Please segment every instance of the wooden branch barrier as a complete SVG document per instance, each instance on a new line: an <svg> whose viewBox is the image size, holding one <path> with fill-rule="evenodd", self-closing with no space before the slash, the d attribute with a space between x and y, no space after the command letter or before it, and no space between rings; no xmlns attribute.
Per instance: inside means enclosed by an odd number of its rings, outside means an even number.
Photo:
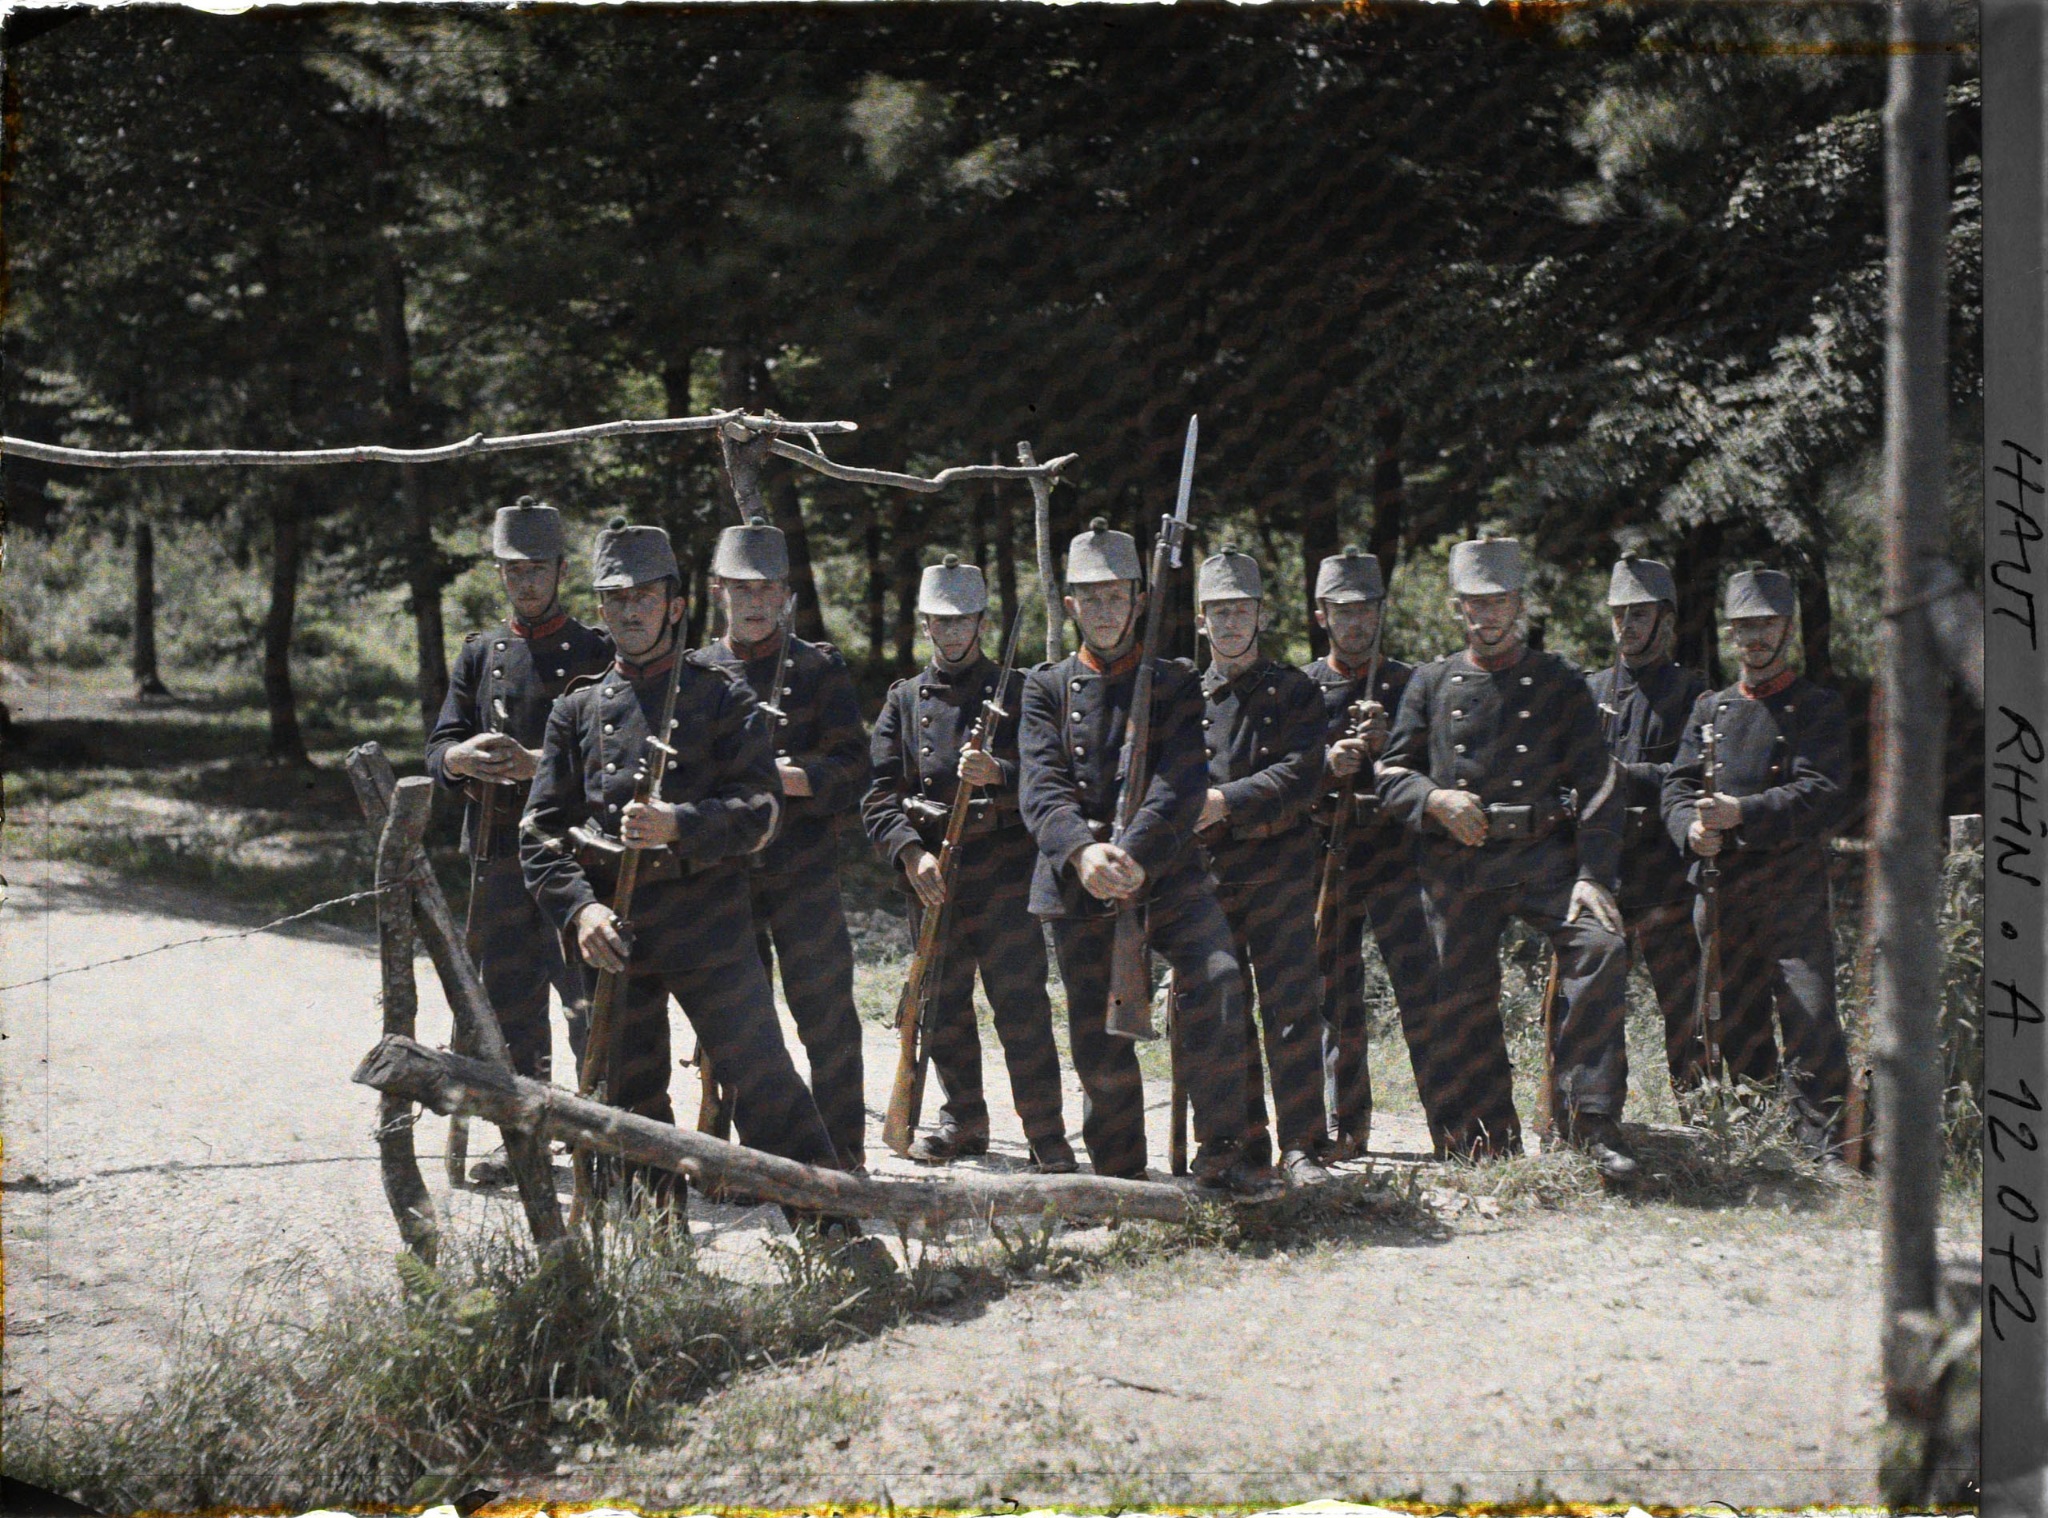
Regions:
<svg viewBox="0 0 2048 1518"><path fill-rule="evenodd" d="M412 1037L416 1028L417 990L413 974L414 951L412 869L430 811L432 782L399 784L394 793L375 859L382 989L383 1030L386 1036ZM435 1263L439 1239L433 1208L417 1162L411 1104L396 1094L385 1093L380 1100L377 1134L383 1186L405 1245L427 1264Z"/></svg>
<svg viewBox="0 0 2048 1518"><path fill-rule="evenodd" d="M423 853L413 850L410 877L414 925L435 966L465 1047L476 1050L484 1063L510 1075L512 1067L503 1037L475 966L470 961L442 889ZM545 1245L567 1237L554 1187L552 1162L543 1138L507 1127L504 1137L508 1163L514 1174L523 1207L537 1241ZM370 742L352 750L344 763L374 835L381 838L399 786L423 787L429 796L433 782L422 776L399 782L379 745Z"/></svg>
<svg viewBox="0 0 2048 1518"><path fill-rule="evenodd" d="M726 1187L799 1209L908 1224L986 1219L994 1215L1041 1215L1048 1211L1072 1220L1145 1219L1171 1222L1186 1219L1199 1196L1192 1183L1124 1180L1093 1176L984 1175L955 1172L932 1179L867 1177L817 1168L594 1102L488 1063L428 1048L402 1035L388 1035L365 1057L352 1079L443 1114L464 1113L615 1155L629 1161L680 1172L707 1189Z"/></svg>

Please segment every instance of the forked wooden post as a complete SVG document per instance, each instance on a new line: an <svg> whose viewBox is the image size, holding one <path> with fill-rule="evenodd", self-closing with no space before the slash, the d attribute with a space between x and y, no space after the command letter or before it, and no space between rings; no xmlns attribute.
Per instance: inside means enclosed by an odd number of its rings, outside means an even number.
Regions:
<svg viewBox="0 0 2048 1518"><path fill-rule="evenodd" d="M469 958L443 892L423 853L415 851L411 876L415 928L437 970L464 1043L482 1062L512 1074L510 1056L476 968ZM546 1246L567 1237L554 1186L552 1163L543 1136L507 1127L503 1133L509 1166L514 1174L523 1207L537 1241ZM398 782L390 764L377 743L367 743L351 751L344 763L373 832L380 838Z"/></svg>
<svg viewBox="0 0 2048 1518"><path fill-rule="evenodd" d="M417 993L413 972L415 942L411 872L430 811L432 782L423 776L398 782L377 849L378 924L382 983L383 1032L388 1036L413 1037L416 1029ZM413 1104L395 1092L381 1094L377 1134L382 1182L405 1246L429 1265L436 1261L439 1229L417 1159L413 1134Z"/></svg>

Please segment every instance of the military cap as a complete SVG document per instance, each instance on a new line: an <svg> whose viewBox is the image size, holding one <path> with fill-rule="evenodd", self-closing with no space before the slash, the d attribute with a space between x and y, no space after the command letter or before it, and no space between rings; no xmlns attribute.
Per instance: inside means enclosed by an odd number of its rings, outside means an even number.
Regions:
<svg viewBox="0 0 2048 1518"><path fill-rule="evenodd" d="M1452 549L1449 562L1449 585L1453 595L1491 595L1518 592L1525 586L1525 568L1519 541L1508 538L1483 537L1458 543Z"/></svg>
<svg viewBox="0 0 2048 1518"><path fill-rule="evenodd" d="M658 526L630 525L624 517L615 517L596 537L593 546L593 588L598 591L630 588L670 577L681 578L668 534Z"/></svg>
<svg viewBox="0 0 2048 1518"><path fill-rule="evenodd" d="M1375 555L1364 553L1355 545L1348 545L1342 554L1322 559L1318 570L1314 595L1315 600L1341 603L1382 601L1386 594L1379 563Z"/></svg>
<svg viewBox="0 0 2048 1518"><path fill-rule="evenodd" d="M764 517L754 516L743 526L726 527L717 538L711 569L713 574L724 580L776 581L789 579L790 568L786 539L781 530L769 524Z"/></svg>
<svg viewBox="0 0 2048 1518"><path fill-rule="evenodd" d="M1226 543L1217 554L1203 561L1199 568L1197 580L1197 603L1204 603L1215 600L1263 599L1262 577L1257 561Z"/></svg>
<svg viewBox="0 0 2048 1518"><path fill-rule="evenodd" d="M1073 585L1121 580L1140 581L1142 573L1136 542L1129 534L1109 529L1107 518L1097 517L1090 522L1089 530L1071 539L1067 560L1066 584Z"/></svg>
<svg viewBox="0 0 2048 1518"><path fill-rule="evenodd" d="M1650 602L1676 602L1675 583L1668 567L1661 562L1626 554L1613 566L1607 603L1610 608Z"/></svg>
<svg viewBox="0 0 2048 1518"><path fill-rule="evenodd" d="M514 506L501 508L496 512L493 524L491 546L494 559L510 561L565 559L567 551L559 513L553 507L538 502L531 496L520 496Z"/></svg>
<svg viewBox="0 0 2048 1518"><path fill-rule="evenodd" d="M1794 617L1797 610L1796 592L1791 577L1783 572L1764 568L1753 568L1736 573L1730 580L1725 597L1725 614L1728 619L1769 616Z"/></svg>
<svg viewBox="0 0 2048 1518"><path fill-rule="evenodd" d="M980 567L961 563L957 555L948 553L940 564L926 566L922 572L916 610L922 614L942 616L962 616L981 614L988 606L988 594L985 578Z"/></svg>

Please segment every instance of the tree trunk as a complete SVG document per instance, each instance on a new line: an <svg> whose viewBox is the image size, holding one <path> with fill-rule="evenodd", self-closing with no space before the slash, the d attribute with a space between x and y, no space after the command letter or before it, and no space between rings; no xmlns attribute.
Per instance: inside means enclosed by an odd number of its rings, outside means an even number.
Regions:
<svg viewBox="0 0 2048 1518"><path fill-rule="evenodd" d="M290 651L303 550L303 496L308 488L302 478L285 484L272 494L269 510L272 544L269 601L263 627L263 683L269 720L268 754L271 760L298 765L310 764L298 721L290 662Z"/></svg>
<svg viewBox="0 0 2048 1518"><path fill-rule="evenodd" d="M917 628L916 604L920 567L918 560L917 535L899 518L894 562L897 602L895 625L895 651L893 663L896 675L904 676L915 672L915 640Z"/></svg>
<svg viewBox="0 0 2048 1518"><path fill-rule="evenodd" d="M1321 561L1339 552L1341 548L1336 502L1329 491L1311 494L1304 500L1301 533L1303 565L1303 590L1311 656L1320 657L1328 651L1328 636L1315 621L1315 580Z"/></svg>
<svg viewBox="0 0 2048 1518"><path fill-rule="evenodd" d="M1946 530L1947 386L1946 228L1949 203L1945 95L1948 73L1946 0L1895 0L1886 127L1888 274L1885 417L1886 600L1898 610L1881 621L1881 678L1886 695L1874 740L1875 1101L1880 1122L1885 1379L1888 1416L1900 1433L1923 1444L1937 1437L1943 1408L1925 1357L1925 1323L1939 1311L1936 1242L1942 1162L1942 1065L1936 1012L1940 1004L1938 918L1941 877L1941 774L1945 729L1944 681L1927 609L1918 603L1926 565L1940 558ZM1934 1492L1887 1492L1894 1503L1927 1500Z"/></svg>
<svg viewBox="0 0 2048 1518"><path fill-rule="evenodd" d="M138 697L161 697L170 694L160 678L156 632L155 553L153 527L147 518L137 515L133 538L134 562L133 635L132 668Z"/></svg>
<svg viewBox="0 0 2048 1518"><path fill-rule="evenodd" d="M370 178L368 239L376 271L375 307L382 371L381 390L396 447L417 447L424 442L413 382L407 318L408 297L406 275L394 236L400 215L400 193L387 116L374 110L364 117L365 158ZM406 575L416 641L416 689L424 730L433 727L445 697L448 677L441 595L444 579L433 529L433 510L428 486L417 465L400 464L399 474L405 526Z"/></svg>
<svg viewBox="0 0 2048 1518"><path fill-rule="evenodd" d="M1384 582L1391 587L1406 527L1404 480L1399 451L1406 417L1399 405L1382 404L1376 415L1376 434L1380 444L1375 466L1373 523L1367 549L1378 558Z"/></svg>
<svg viewBox="0 0 2048 1518"><path fill-rule="evenodd" d="M1719 587L1718 575L1724 535L1720 522L1704 521L1689 526L1682 535L1675 554L1674 576L1679 594L1673 656L1679 664L1703 671L1715 689L1723 684L1718 631Z"/></svg>
<svg viewBox="0 0 2048 1518"><path fill-rule="evenodd" d="M875 489L866 492L863 514L864 527L863 538L866 567L866 627L870 662L879 669L886 656L885 644L888 634L886 605L887 571L884 555L883 530Z"/></svg>
<svg viewBox="0 0 2048 1518"><path fill-rule="evenodd" d="M807 530L795 481L793 465L779 457L765 461L762 471L762 496L768 506L772 523L785 534L790 564L790 584L797 598L796 635L808 641L823 640L825 629L812 566ZM747 345L733 344L724 349L721 361L721 398L723 406L744 406L757 412L776 409L778 398L771 374L761 356Z"/></svg>
<svg viewBox="0 0 2048 1518"><path fill-rule="evenodd" d="M1798 578L1801 645L1805 675L1821 683L1831 684L1835 677L1831 647L1831 596L1824 549L1818 547L1807 555Z"/></svg>

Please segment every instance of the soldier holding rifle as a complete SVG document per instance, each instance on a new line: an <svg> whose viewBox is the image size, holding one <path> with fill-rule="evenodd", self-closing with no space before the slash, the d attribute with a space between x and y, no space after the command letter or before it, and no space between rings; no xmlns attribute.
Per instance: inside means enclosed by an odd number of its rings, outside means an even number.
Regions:
<svg viewBox="0 0 2048 1518"><path fill-rule="evenodd" d="M780 969L783 991L809 1061L812 1090L844 1169L864 1169L866 1116L861 1035L853 994L853 950L843 910L837 855L839 817L857 807L868 776L868 742L851 673L843 657L829 644L805 642L788 632L789 560L785 534L759 517L721 531L712 562L713 590L726 616L726 633L703 653L709 662L743 678L772 713L775 762L785 800L781 830L752 860L749 882L759 958ZM791 643L779 688L774 678L785 637Z"/></svg>
<svg viewBox="0 0 2048 1518"><path fill-rule="evenodd" d="M1201 1183L1224 1188L1249 1184L1239 1153L1245 1116L1242 985L1230 933L1193 836L1208 791L1200 683L1189 664L1155 659L1150 739L1145 756L1123 754L1142 650L1139 629L1146 602L1136 541L1098 518L1069 545L1064 603L1083 639L1079 653L1033 670L1024 687L1021 738L1023 816L1040 849L1029 900L1033 914L1050 920L1069 1003L1070 1049L1085 1092L1083 1138L1097 1174L1142 1177L1147 1159L1142 1078L1130 1040L1107 1031L1117 904L1143 902L1152 945L1173 967L1181 1047L1200 1145L1191 1169ZM1110 842L1123 762L1138 762L1148 781L1122 843Z"/></svg>
<svg viewBox="0 0 2048 1518"><path fill-rule="evenodd" d="M1364 983L1363 934L1369 925L1392 988L1417 1077L1425 1069L1426 1017L1434 965L1412 835L1398 817L1380 807L1373 773L1414 666L1381 654L1385 589L1377 557L1349 546L1320 563L1315 587L1316 619L1330 637L1330 653L1305 669L1321 690L1327 725L1325 772L1312 814L1322 830L1325 855L1317 862L1328 887L1318 886L1317 943L1324 978L1323 1043L1325 1098L1335 1133L1324 1155L1331 1163L1356 1158L1368 1147L1372 1109ZM1351 814L1339 827L1340 807Z"/></svg>
<svg viewBox="0 0 2048 1518"><path fill-rule="evenodd" d="M1265 606L1258 562L1227 547L1201 564L1197 577L1198 614L1212 653L1202 684L1209 784L1197 830L1247 983L1243 1000L1247 1110L1243 1155L1247 1167L1262 1172L1272 1164L1258 1032L1251 1015L1254 992L1270 1067L1283 1169L1290 1182L1311 1183L1328 1178L1318 1155L1326 1136L1321 1053L1321 984L1315 953L1316 848L1307 810L1323 766L1325 710L1315 682L1300 671L1267 658L1259 647Z"/></svg>
<svg viewBox="0 0 2048 1518"><path fill-rule="evenodd" d="M552 712L522 827L522 859L529 888L590 970L624 974L607 1048L585 1051L609 1067L608 1101L629 1111L672 1123L668 997L674 995L734 1096L734 1120L742 1143L806 1163L839 1169L833 1145L782 1040L770 987L754 944L745 860L774 830L781 802L771 734L745 682L700 654L683 654L678 628L685 609L678 568L665 532L619 520L595 539L593 580L618 652L609 670L577 683ZM657 796L640 803L633 796L672 679L677 702L666 740L673 751ZM625 848L642 850L630 926L608 906ZM677 1200L679 1178L664 1170L651 1176L655 1189Z"/></svg>
<svg viewBox="0 0 2048 1518"><path fill-rule="evenodd" d="M517 829L527 785L534 773L549 712L572 680L606 667L613 653L610 638L567 615L559 599L566 552L559 513L529 496L495 513L490 546L511 610L504 624L468 634L455 662L443 707L426 743L427 774L465 796L463 844L471 859L470 946L518 1074L548 1080L552 1041L548 1017L548 987L556 986L566 1012L581 1005L580 991L520 872ZM495 1157L480 1161L468 1177L475 1185L509 1184L511 1172ZM571 1012L571 1043L580 1048L583 1027Z"/></svg>
<svg viewBox="0 0 2048 1518"><path fill-rule="evenodd" d="M1705 1061L1696 1016L1701 947L1693 925L1694 890L1687 878L1685 856L1663 828L1661 790L1693 706L1706 687L1705 677L1671 658L1677 611L1675 582L1666 564L1627 554L1612 568L1608 598L1616 649L1614 665L1589 673L1587 683L1601 712L1608 748L1620 770L1624 805L1619 903L1632 946L1647 971L1664 1019L1667 1061L1674 1091L1682 1093L1698 1087Z"/></svg>
<svg viewBox="0 0 2048 1518"><path fill-rule="evenodd" d="M1697 698L1662 791L1663 817L1671 837L1699 860L1718 864L1722 1023L1711 1034L1730 1075L1763 1083L1781 1071L1772 1013L1783 1028L1784 1052L1805 1144L1822 1160L1833 1160L1848 1084L1845 1042L1836 1007L1826 837L1844 818L1849 772L1847 721L1842 698L1792 670L1786 657L1798 609L1793 581L1781 571L1753 568L1732 576L1724 599L1728 630L1742 663L1738 683ZM1712 724L1718 765L1713 794L1704 788L1704 732Z"/></svg>
<svg viewBox="0 0 2048 1518"><path fill-rule="evenodd" d="M1452 604L1466 630L1466 650L1421 667L1408 684L1379 773L1380 800L1420 834L1427 912L1441 969L1424 1069L1416 1072L1437 1149L1473 1155L1518 1152L1520 1133L1500 1012L1499 936L1513 914L1549 939L1558 956L1561 1011L1554 1024L1555 1112L1564 1140L1588 1151L1609 1180L1632 1177L1636 1165L1617 1126L1626 1091L1624 978L1627 952L1614 892L1618 870L1620 797L1593 700L1579 672L1560 657L1527 649L1521 627L1524 566L1518 542L1483 538L1455 545L1449 566Z"/></svg>
<svg viewBox="0 0 2048 1518"><path fill-rule="evenodd" d="M899 869L911 901L913 934L922 934L924 914L944 910L919 1041L937 1070L945 1098L937 1127L911 1144L908 1157L929 1164L987 1152L990 1138L972 993L977 967L992 1010L1035 1171L1072 1173L1076 1162L1064 1128L1058 1059L1052 1032L1044 936L1027 903L1037 851L1019 813L1017 736L1023 675L1003 672L983 653L980 638L989 596L982 571L950 554L922 571L917 606L934 653L929 668L892 686L875 725L871 748L872 781L861 811L868 835L881 857ZM939 863L946 827L963 786L972 788L949 880L942 886ZM969 745L978 722L986 722L979 746Z"/></svg>

